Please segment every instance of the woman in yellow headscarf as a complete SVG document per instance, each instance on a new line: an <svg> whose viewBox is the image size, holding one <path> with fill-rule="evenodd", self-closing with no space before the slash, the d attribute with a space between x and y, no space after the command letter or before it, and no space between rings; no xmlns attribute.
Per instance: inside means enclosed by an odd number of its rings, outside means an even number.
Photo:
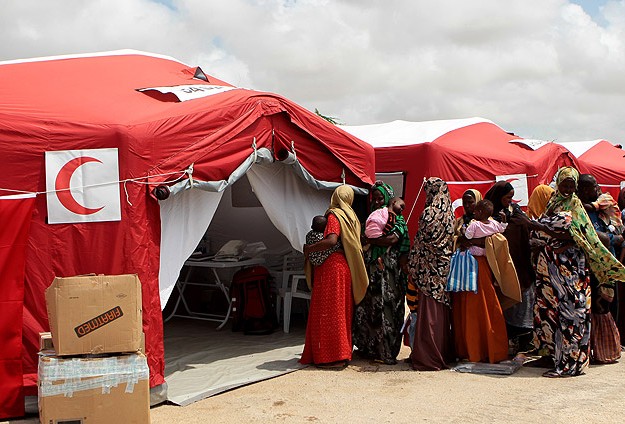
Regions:
<svg viewBox="0 0 625 424"><path fill-rule="evenodd" d="M542 374L547 377L567 377L581 374L589 362L591 321L590 306L591 289L589 284L588 267L598 280L598 294L610 301L614 294L614 284L625 282L625 268L616 260L599 240L596 232L581 202L575 193L580 174L574 167L564 167L559 170L557 177L557 189L549 201L544 216L537 221L546 229L534 234L534 238L542 242L542 247L537 251L536 270L536 298L534 310L535 344L541 354L552 356L555 368ZM561 235L551 234L558 229Z"/></svg>
<svg viewBox="0 0 625 424"><path fill-rule="evenodd" d="M360 303L366 293L368 281L360 239L361 231L360 222L351 206L354 199L354 190L345 184L334 190L329 208L326 212L327 222L323 240L317 243L304 246L304 254L307 258L310 253L331 248L340 243L341 247L329 256L322 264L315 268L313 287L304 348L300 362L304 364L315 364L321 367L336 368L344 368L352 357L352 319L354 304Z"/></svg>
<svg viewBox="0 0 625 424"><path fill-rule="evenodd" d="M536 187L533 191L529 199L527 209L527 215L532 219L537 219L545 212L546 206L549 200L553 194L555 190L548 185L542 184Z"/></svg>

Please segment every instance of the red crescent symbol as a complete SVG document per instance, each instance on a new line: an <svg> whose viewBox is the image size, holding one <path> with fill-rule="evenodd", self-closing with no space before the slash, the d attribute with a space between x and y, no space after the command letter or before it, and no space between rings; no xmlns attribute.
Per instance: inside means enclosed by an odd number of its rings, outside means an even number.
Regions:
<svg viewBox="0 0 625 424"><path fill-rule="evenodd" d="M70 188L70 180L77 169L84 164L90 162L96 162L103 163L99 160L91 157L77 157L67 162L58 173L55 182L55 188L58 199L63 206L75 214L86 215L93 214L101 210L104 206L97 208L87 208L77 202L71 193Z"/></svg>

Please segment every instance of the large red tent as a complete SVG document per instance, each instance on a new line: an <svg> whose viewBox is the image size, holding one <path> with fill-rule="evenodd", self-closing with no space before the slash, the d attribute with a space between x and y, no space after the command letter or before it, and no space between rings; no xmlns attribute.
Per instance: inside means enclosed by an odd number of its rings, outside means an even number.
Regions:
<svg viewBox="0 0 625 424"><path fill-rule="evenodd" d="M164 276L172 280L203 234L181 242L182 251L163 258L166 237L185 233L184 222L170 212L166 227L162 221L163 207L153 194L155 185L167 185L172 193L168 202L198 188L218 193L262 162L279 164L305 186L329 199L330 190L343 182L365 192L372 182L374 158L373 148L280 95L237 88L171 58L130 51L91 55L48 58L0 63L0 148L2 152L0 186L0 208L3 212L2 226L18 231L3 231L0 244L3 293L12 295L0 297L0 382L0 417L21 413L22 375L28 387L34 384L37 369L38 333L49 329L43 293L55 277L91 273L114 274L137 273L142 283L143 319L151 386L162 384L164 367L162 308ZM47 183L48 153L62 151L95 152L101 149L113 151L118 162L118 200L121 219L112 221L51 224L50 201L79 205L86 214L100 213L96 205L80 205L81 183L67 177L64 185ZM305 234L310 217L321 211L310 209L283 229L294 248L298 242L297 233ZM81 159L72 168L98 166L97 159ZM290 192L283 186L276 186L281 197ZM10 209L8 200L19 203L19 208ZM273 180L269 178L255 180L257 185ZM165 283L171 293L171 280ZM71 182L71 197L66 194ZM167 252L179 250L176 245Z"/></svg>
<svg viewBox="0 0 625 424"><path fill-rule="evenodd" d="M616 200L620 191L621 185L625 180L625 154L620 145L615 145L603 139L589 141L565 142L559 143L571 151L577 158L580 172L591 174L596 178L598 183L604 191L608 191Z"/></svg>
<svg viewBox="0 0 625 424"><path fill-rule="evenodd" d="M424 192L417 198L424 179L430 177L439 177L448 182L451 196L456 205L466 189L475 188L484 193L495 181L496 177L514 174L526 174L529 193L539 184L551 181L558 168L575 163L575 158L563 147L549 142L536 150L524 144L521 138L505 131L491 121L481 118L460 119L418 122L396 121L387 123L357 126L343 126L345 130L373 146L376 157L376 173L403 173L404 195L407 206L407 214L414 208L408 224L411 234L415 234L419 214L423 207L425 199Z"/></svg>

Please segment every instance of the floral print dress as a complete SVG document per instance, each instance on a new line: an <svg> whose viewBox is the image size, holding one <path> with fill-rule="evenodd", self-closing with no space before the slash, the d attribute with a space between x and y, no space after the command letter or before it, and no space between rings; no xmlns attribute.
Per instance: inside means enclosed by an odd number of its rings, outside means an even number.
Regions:
<svg viewBox="0 0 625 424"><path fill-rule="evenodd" d="M555 364L555 372L561 375L580 375L589 362L590 356L590 338L591 320L590 309L591 289L585 254L582 249L576 246L559 251L563 247L561 243L540 231L532 232L532 237L544 246L535 255L536 287L536 298L534 306L534 329L535 333L534 344L542 356L551 356ZM571 213L561 212L549 217L545 215L538 220L552 229L569 229L571 220Z"/></svg>

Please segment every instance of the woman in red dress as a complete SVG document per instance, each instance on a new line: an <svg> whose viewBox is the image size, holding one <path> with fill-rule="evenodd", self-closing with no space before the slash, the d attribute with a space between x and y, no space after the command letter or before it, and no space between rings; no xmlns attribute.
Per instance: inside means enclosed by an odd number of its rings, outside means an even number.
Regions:
<svg viewBox="0 0 625 424"><path fill-rule="evenodd" d="M324 234L324 239L317 243L303 246L306 259L311 252L329 249L339 243L343 246L332 254L314 270L314 280L304 348L300 362L304 364L314 364L321 367L344 368L352 357L352 317L354 305L360 302L366 292L368 280L363 258L360 240L360 223L351 206L354 198L353 188L343 184L335 190L332 196L330 207L326 213L327 225Z"/></svg>

